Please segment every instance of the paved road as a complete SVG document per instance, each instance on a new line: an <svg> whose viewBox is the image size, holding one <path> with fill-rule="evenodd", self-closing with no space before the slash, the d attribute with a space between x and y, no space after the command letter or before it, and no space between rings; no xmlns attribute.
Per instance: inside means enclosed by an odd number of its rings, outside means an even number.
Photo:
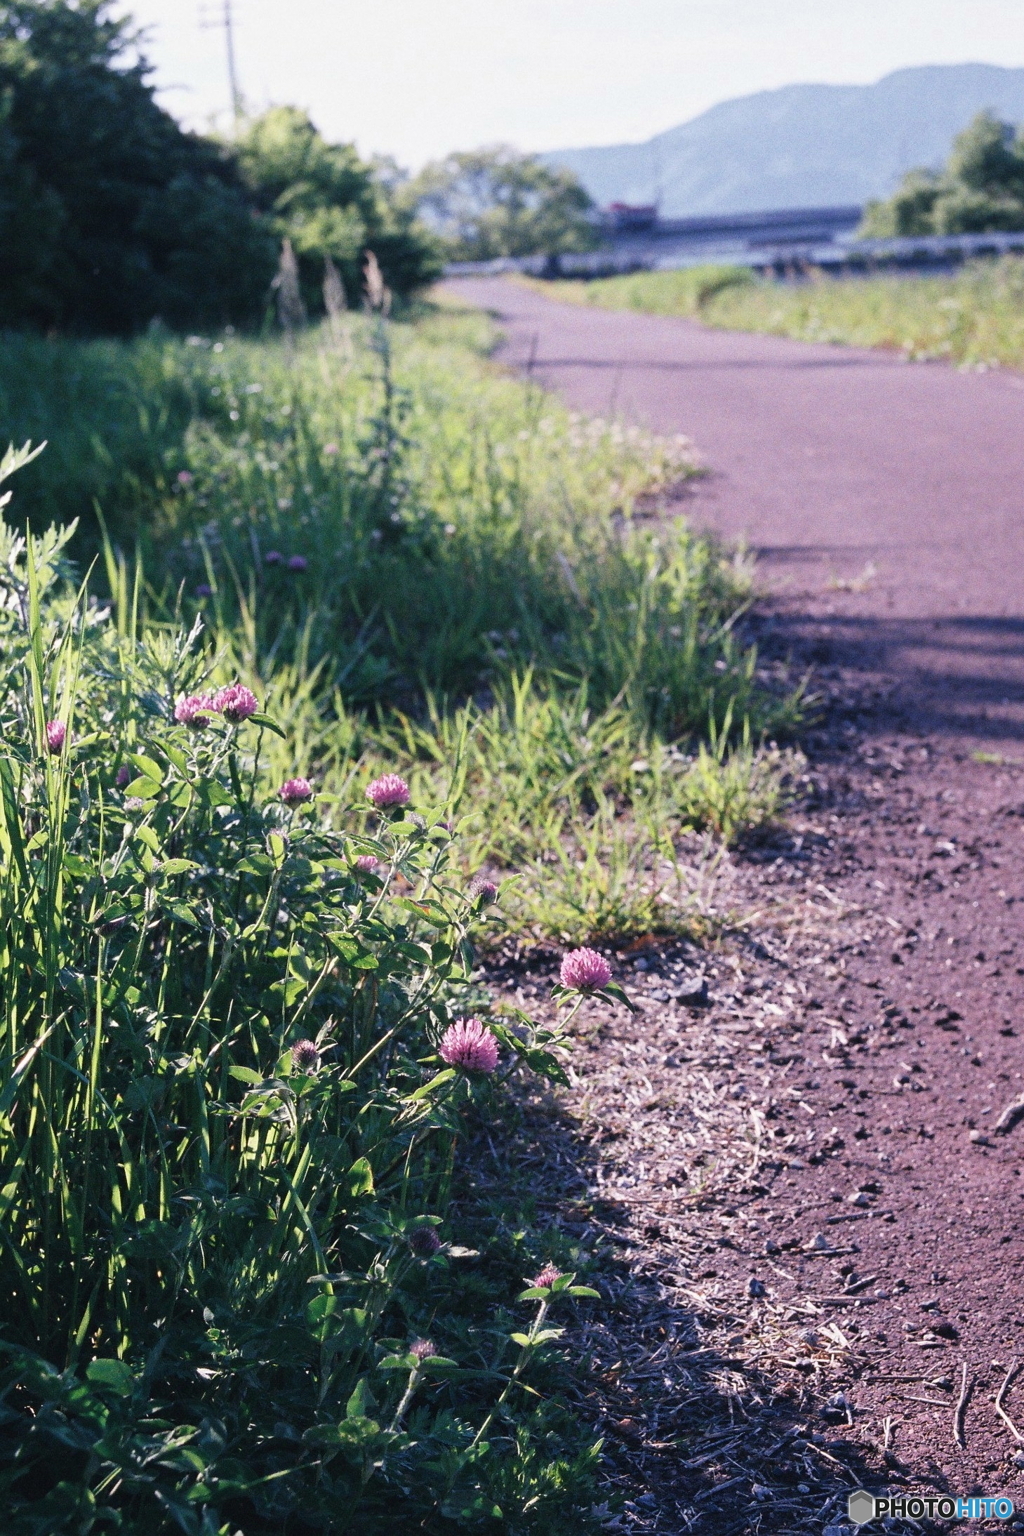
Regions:
<svg viewBox="0 0 1024 1536"><path fill-rule="evenodd" d="M622 415L662 433L686 432L712 471L695 493L692 519L731 537L744 535L758 552L768 584L813 606L818 619L832 613L837 637L869 649L886 668L908 676L935 702L935 720L982 738L1024 737L1024 377L1007 371L962 373L942 363L911 364L885 353L702 328L691 321L560 304L512 281L476 278L450 282L448 291L497 314L506 339L500 355L586 412ZM877 572L864 593L835 591L831 581L859 577L870 564Z"/></svg>
<svg viewBox="0 0 1024 1536"><path fill-rule="evenodd" d="M684 321L564 306L508 282L450 284L463 298L497 312L507 337L503 355L587 412L617 412L664 432L686 431L713 471L692 501L692 518L732 535L745 532L761 553L769 582L789 592L767 608L765 626L819 660L843 688L858 669L895 678L892 700L875 706L854 675L855 721L836 710L808 745L817 772L831 776L822 804L793 826L800 838L762 874L767 897L775 880L793 912L801 877L813 904L824 894L845 915L819 933L840 948L800 963L796 944L785 966L844 958L813 973L818 1005L804 1020L809 1117L794 1115L793 1134L809 1138L839 1126L840 1156L794 1162L757 1213L760 1222L817 1221L831 1200L858 1188L876 1190L896 1220L857 1228L858 1267L880 1280L859 1344L884 1345L894 1374L856 1383L857 1422L877 1441L888 1418L917 1487L941 1477L955 1490L1007 1487L1008 1436L990 1408L1002 1371L1021 1351L1019 1295L1021 1239L1020 1141L969 1140L972 1127L990 1133L1001 1106L1020 1092L1021 855L1024 771L1024 377L904 364L882 354L701 329ZM952 1446L949 1403L898 1386L944 1368L953 1382L961 1358L981 1383L969 1409L967 1452ZM776 1295L802 1302L828 1275L773 1267L764 1276ZM856 575L870 561L879 571L863 592L836 590L829 577ZM750 1500L744 1483L716 1527L738 1529ZM737 1292L759 1259L751 1237L733 1275ZM954 1330L929 1340L921 1320L938 1316Z"/></svg>

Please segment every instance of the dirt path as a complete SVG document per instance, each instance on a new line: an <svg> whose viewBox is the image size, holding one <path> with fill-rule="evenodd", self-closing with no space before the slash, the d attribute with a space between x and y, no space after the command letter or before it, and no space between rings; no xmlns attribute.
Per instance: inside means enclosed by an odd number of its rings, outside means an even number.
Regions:
<svg viewBox="0 0 1024 1536"><path fill-rule="evenodd" d="M777 842L726 861L710 895L720 908L759 914L708 957L678 945L619 955L619 973L645 1006L636 1020L593 1012L581 1053L575 1146L582 1147L581 1190L557 1219L606 1238L628 1265L617 1316L591 1345L615 1473L632 1497L618 1527L663 1532L839 1532L850 1486L1010 1494L1024 1523L1024 1450L995 1410L998 1389L1024 1350L1024 1125L999 1135L999 1113L1024 1090L1024 941L1024 378L903 364L882 355L704 330L687 323L557 305L508 283L450 285L502 316L507 355L583 410L618 413L693 438L713 471L688 510L692 520L751 538L774 592L754 620L763 651L813 661L827 709L806 742L812 789ZM680 978L706 970L709 1004L695 1009L680 998ZM1024 1372L1004 1403L1024 1434ZM953 1414L965 1368L969 1391L958 1445Z"/></svg>

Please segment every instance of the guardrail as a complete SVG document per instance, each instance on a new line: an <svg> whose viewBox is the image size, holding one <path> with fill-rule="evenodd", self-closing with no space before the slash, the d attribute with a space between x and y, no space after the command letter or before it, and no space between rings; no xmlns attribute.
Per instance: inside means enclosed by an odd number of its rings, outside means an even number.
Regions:
<svg viewBox="0 0 1024 1536"><path fill-rule="evenodd" d="M698 250L659 250L656 238L611 249L553 257L541 255L480 262L450 263L446 269L446 276L486 276L516 273L548 278L569 277L591 278L656 270L678 270L705 264L738 265L782 274L809 268L871 270L880 267L911 267L956 264L975 258L1024 252L1024 231L962 235L907 237L879 240L838 239L830 242L787 242L783 244L706 246Z"/></svg>

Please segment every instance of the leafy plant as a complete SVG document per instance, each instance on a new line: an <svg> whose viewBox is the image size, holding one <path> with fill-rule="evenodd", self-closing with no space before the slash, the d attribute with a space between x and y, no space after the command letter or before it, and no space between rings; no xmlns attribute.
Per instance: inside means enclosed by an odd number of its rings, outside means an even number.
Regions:
<svg viewBox="0 0 1024 1536"><path fill-rule="evenodd" d="M0 322L99 334L131 334L157 318L177 326L241 324L260 320L277 253L271 228L252 217L251 203L231 155L210 140L186 132L154 101L147 63L133 59L139 42L128 19L113 16L109 0L6 0L0 14Z"/></svg>
<svg viewBox="0 0 1024 1536"><path fill-rule="evenodd" d="M316 1529L374 1528L399 1497L422 1526L512 1516L527 1530L554 1501L572 1522L591 1457L554 1429L558 1407L524 1395L519 1383L557 1379L549 1332L518 1343L512 1315L494 1295L473 1329L460 1313L458 1268L478 1261L443 1230L457 1138L474 1105L496 1091L491 1059L558 1076L563 1036L518 1014L491 1015L473 980L470 936L480 905L451 863L460 828L445 805L413 812L400 779L334 806L298 776L274 787L261 770L262 744L282 729L242 684L205 692L198 627L138 628L122 589L115 620L61 584L61 536L23 539L3 533L0 689L0 1231L0 1477L7 1529L17 1534L118 1528L129 1532ZM564 1474L539 1492L531 1436L543 1421L567 1455ZM473 1006L483 1057L461 1055L451 1026Z"/></svg>
<svg viewBox="0 0 1024 1536"><path fill-rule="evenodd" d="M358 308L363 290L362 264L367 247L372 248L389 286L403 298L441 275L441 263L425 227L415 222L412 210L400 205L374 167L360 159L353 145L328 144L305 113L294 107L278 106L244 122L232 145L244 182L265 218L280 239L290 239L298 258L306 307L313 316L324 313L321 292L327 260L333 262L342 279L342 291Z"/></svg>

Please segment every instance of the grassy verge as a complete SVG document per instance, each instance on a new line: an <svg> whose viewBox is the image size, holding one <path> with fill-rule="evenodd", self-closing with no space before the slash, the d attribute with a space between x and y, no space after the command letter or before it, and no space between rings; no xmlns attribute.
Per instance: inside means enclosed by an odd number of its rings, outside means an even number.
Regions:
<svg viewBox="0 0 1024 1536"><path fill-rule="evenodd" d="M559 1076L559 1030L534 1029L524 1014L495 1012L474 980L471 935L486 922L483 902L452 867L460 829L450 799L375 811L358 786L328 817L299 778L274 788L260 747L282 728L237 684L192 720L171 702L193 687L202 664L194 632L141 630L121 606L117 625L98 619L60 584L57 547L7 536L2 547L0 822L0 1165L1 1171L0 1491L10 1532L255 1533L395 1528L437 1530L512 1519L523 1529L572 1528L596 1453L559 1407L558 1317L589 1295L543 1265L563 1253L535 1250L539 1234L502 1235L479 1204L447 1223L456 1145L497 1091L494 1067ZM476 1055L458 1041L471 1028Z"/></svg>
<svg viewBox="0 0 1024 1536"><path fill-rule="evenodd" d="M428 311L415 323L387 325L354 317L338 331L312 334L294 352L277 343L152 336L126 346L14 338L0 352L0 380L18 436L51 436L62 457L56 471L47 467L51 447L21 473L18 499L39 523L56 507L58 477L70 508L95 499L120 558L108 581L155 626L201 619L208 662L220 683L239 676L273 703L288 732L287 747L270 747L273 771L297 767L333 796L371 766L397 766L434 798L454 762L473 832L459 853L465 864L518 875L509 910L527 933L578 940L684 925L696 915L676 853L681 832L706 829L731 841L771 819L783 805L789 764L758 742L792 727L794 705L765 689L754 653L736 640L736 622L750 596L749 571L675 519L650 518L661 493L694 470L687 448L609 423L581 419L541 392L498 374L486 360L492 336L484 317ZM85 557L99 542L99 525L89 511L77 545Z"/></svg>
<svg viewBox="0 0 1024 1536"><path fill-rule="evenodd" d="M0 1492L13 1536L120 1529L130 1536L259 1536L312 1530L586 1529L599 1451L571 1403L560 1327L596 1298L570 1281L588 1258L532 1215L526 1189L453 1199L459 1144L492 1119L506 1074L563 1076L574 997L554 1030L492 1002L476 965L480 946L510 928L557 945L698 924L681 841L694 828L731 840L777 814L799 761L759 742L795 719L794 699L773 693L737 634L750 578L715 546L649 510L690 464L680 447L579 418L489 368L487 328L479 318L428 315L414 326L360 320L299 345L159 338L98 350L14 337L0 367L19 433L61 437L62 410L74 415L62 480L46 478L45 455L22 467L26 503L43 519L61 483L84 504L120 451L134 478L112 471L93 527L21 538L6 524L0 549L0 1318ZM399 769L406 778L392 810L368 805L368 782ZM66 558L100 548L97 602ZM502 888L497 909L469 878L483 870ZM477 1020L469 1054L459 1020Z"/></svg>
<svg viewBox="0 0 1024 1536"><path fill-rule="evenodd" d="M802 340L896 349L913 359L942 358L967 366L1024 366L1024 263L1015 257L971 265L949 276L877 276L836 280L821 276L797 283L782 283L753 277L743 269L709 267L680 272L647 273L586 283L566 282L539 285L545 292L566 300L603 307L695 317L710 326L789 336Z"/></svg>

